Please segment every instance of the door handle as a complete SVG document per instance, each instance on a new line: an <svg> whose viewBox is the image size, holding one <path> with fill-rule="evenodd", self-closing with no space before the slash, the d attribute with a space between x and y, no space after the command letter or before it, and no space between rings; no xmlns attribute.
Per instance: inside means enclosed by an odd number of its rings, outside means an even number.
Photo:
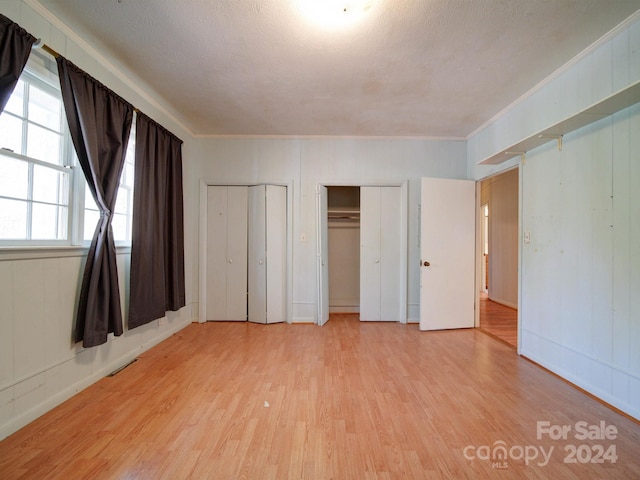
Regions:
<svg viewBox="0 0 640 480"><path fill-rule="evenodd" d="M423 264L423 266L428 267L430 266L430 262L426 261L424 261Z"/></svg>

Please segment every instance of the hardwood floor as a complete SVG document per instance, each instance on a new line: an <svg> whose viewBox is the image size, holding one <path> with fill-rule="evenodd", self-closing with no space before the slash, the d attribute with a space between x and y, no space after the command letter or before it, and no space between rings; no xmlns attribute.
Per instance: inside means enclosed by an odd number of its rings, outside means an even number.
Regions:
<svg viewBox="0 0 640 480"><path fill-rule="evenodd" d="M480 329L489 334L515 348L517 348L517 310L493 301L489 299L486 293L481 292L480 297Z"/></svg>
<svg viewBox="0 0 640 480"><path fill-rule="evenodd" d="M193 324L142 355L139 360L112 377L105 378L0 443L0 479L28 479L331 479L529 478L534 479L640 478L640 424L615 412L514 353L512 349L475 329L420 333L418 326L393 323L359 323L355 315L333 315L326 326L305 325L230 323ZM602 421L618 431L614 439L576 440L576 421L600 427ZM537 421L572 428L566 440L537 436ZM603 463L563 463L574 444L582 460L597 457L600 446L618 457L598 457ZM506 459L494 455L500 446L506 447ZM551 453L545 464L540 449Z"/></svg>

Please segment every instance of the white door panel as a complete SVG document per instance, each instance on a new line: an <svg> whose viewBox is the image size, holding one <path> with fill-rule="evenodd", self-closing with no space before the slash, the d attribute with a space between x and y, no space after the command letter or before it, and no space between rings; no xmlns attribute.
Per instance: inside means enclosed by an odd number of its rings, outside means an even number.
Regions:
<svg viewBox="0 0 640 480"><path fill-rule="evenodd" d="M361 245L360 272L360 319L364 321L401 321L402 283L401 232L401 187L384 187L361 187L360 200L360 241Z"/></svg>
<svg viewBox="0 0 640 480"><path fill-rule="evenodd" d="M208 186L207 191L207 283L206 320L232 320L245 321L247 316L247 305L246 301L247 279L247 187Z"/></svg>
<svg viewBox="0 0 640 480"><path fill-rule="evenodd" d="M286 242L286 223L287 219L286 204L286 186L266 185L266 301L266 323L277 323L286 321Z"/></svg>
<svg viewBox="0 0 640 480"><path fill-rule="evenodd" d="M257 323L266 323L266 208L265 185L249 186L249 217L248 240L248 320Z"/></svg>
<svg viewBox="0 0 640 480"><path fill-rule="evenodd" d="M317 216L318 220L317 231L317 257L318 287L319 291L318 298L318 325L322 326L329 320L329 264L328 260L329 256L328 241L328 192L327 187L318 184L317 193Z"/></svg>
<svg viewBox="0 0 640 480"><path fill-rule="evenodd" d="M421 221L421 278L420 301L420 330L432 330L474 327L475 217L475 181L461 180L422 178Z"/></svg>
<svg viewBox="0 0 640 480"><path fill-rule="evenodd" d="M381 259L380 266L380 278L381 282L380 293L380 321L400 321L400 316L402 283L400 279L402 262L401 253L401 222L400 187L381 187L380 222L380 243L381 247L380 254Z"/></svg>
<svg viewBox="0 0 640 480"><path fill-rule="evenodd" d="M245 321L247 317L247 234L248 224L247 220L248 188L243 186L228 187L228 221L227 228L228 232L227 285L227 320L238 320Z"/></svg>
<svg viewBox="0 0 640 480"><path fill-rule="evenodd" d="M366 321L380 320L381 257L381 231L380 214L381 194L380 187L361 187L360 194L360 244L361 248L360 255L360 319Z"/></svg>

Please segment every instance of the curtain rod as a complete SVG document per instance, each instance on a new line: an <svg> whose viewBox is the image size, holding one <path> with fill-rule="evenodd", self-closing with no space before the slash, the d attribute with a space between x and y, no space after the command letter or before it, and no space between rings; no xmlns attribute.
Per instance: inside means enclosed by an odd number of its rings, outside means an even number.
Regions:
<svg viewBox="0 0 640 480"><path fill-rule="evenodd" d="M43 40L39 38L32 44L32 49L41 49L53 56L55 58L57 58L61 56L58 52L54 50L42 41Z"/></svg>
<svg viewBox="0 0 640 480"><path fill-rule="evenodd" d="M34 43L32 46L32 49L40 49L48 53L57 59L63 55L60 54L56 51L43 42L42 43L42 39L38 38ZM137 113L141 113L139 109L134 106L134 111Z"/></svg>

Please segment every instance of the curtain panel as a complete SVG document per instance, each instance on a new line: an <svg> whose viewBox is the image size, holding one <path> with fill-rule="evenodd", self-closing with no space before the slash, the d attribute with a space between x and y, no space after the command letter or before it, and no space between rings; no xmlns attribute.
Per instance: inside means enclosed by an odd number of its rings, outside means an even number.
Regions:
<svg viewBox="0 0 640 480"><path fill-rule="evenodd" d="M33 44L36 40L36 38L18 25L0 13L0 114L3 111L27 62Z"/></svg>
<svg viewBox="0 0 640 480"><path fill-rule="evenodd" d="M75 326L75 342L82 341L85 348L106 343L109 332L119 337L123 332L123 325L116 257L116 252L111 223L121 174L123 169L134 107L60 55L57 59L63 101L72 139L86 182L101 213L88 253L82 281Z"/></svg>
<svg viewBox="0 0 640 480"><path fill-rule="evenodd" d="M139 111L136 122L136 147L131 257L130 294L128 328L132 329L164 316L167 311L177 311L185 305L184 242L182 165L182 141Z"/></svg>

